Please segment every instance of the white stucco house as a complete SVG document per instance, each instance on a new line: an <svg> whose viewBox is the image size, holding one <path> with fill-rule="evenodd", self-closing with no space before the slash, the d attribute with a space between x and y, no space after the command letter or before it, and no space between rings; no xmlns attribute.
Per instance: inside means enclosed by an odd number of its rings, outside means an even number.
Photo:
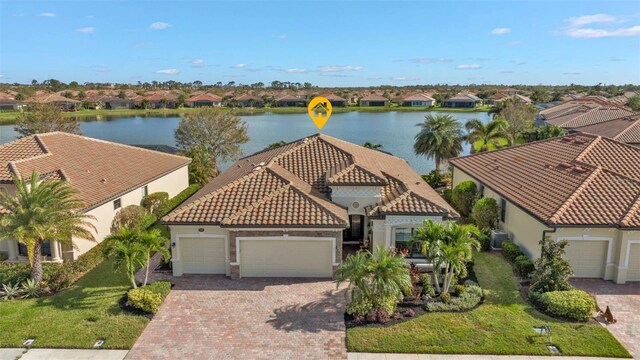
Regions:
<svg viewBox="0 0 640 360"><path fill-rule="evenodd" d="M35 169L42 178L61 179L69 182L78 192L85 205L84 212L95 217L94 225L97 231L92 230L96 242L79 239L74 239L77 249L61 245L56 242L46 243L43 250L46 261L58 261L74 259L93 247L111 233L113 220L119 209L134 204L138 206L145 195L156 192L167 192L171 198L188 186L188 170L189 158L91 138L59 132L53 132L28 136L0 146L0 190L14 194L13 176L29 178ZM26 261L26 248L14 240L0 241L0 252L8 253L8 261ZM0 208L0 216L7 212L6 209Z"/></svg>
<svg viewBox="0 0 640 360"><path fill-rule="evenodd" d="M420 227L426 219L442 221L459 217L457 213L402 159L377 150L370 149L322 134L317 134L279 147L259 152L238 161L162 220L170 226L172 238L172 258L174 275L191 274L225 274L233 278L248 277L331 277L336 267L342 261L343 246L375 250L378 246L407 248L413 229ZM410 261L426 261L418 251L410 251Z"/></svg>
<svg viewBox="0 0 640 360"><path fill-rule="evenodd" d="M539 243L543 237L548 236L555 240L567 240L566 257L572 265L575 277L600 278L620 283L631 281L640 281L640 149L605 137L587 134L575 134L453 159L453 186L471 179L479 186L481 196L494 198L500 206L500 228L533 259L539 258L541 250Z"/></svg>

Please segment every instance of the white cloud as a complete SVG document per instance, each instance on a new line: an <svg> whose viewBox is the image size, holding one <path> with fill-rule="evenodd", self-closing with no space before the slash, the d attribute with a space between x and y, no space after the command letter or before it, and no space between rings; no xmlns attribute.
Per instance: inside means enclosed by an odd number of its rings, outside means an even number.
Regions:
<svg viewBox="0 0 640 360"><path fill-rule="evenodd" d="M354 71L359 71L363 69L363 67L361 66L339 66L335 65L333 66L325 66L319 67L318 71L322 73L331 72L335 72Z"/></svg>
<svg viewBox="0 0 640 360"><path fill-rule="evenodd" d="M143 42L135 44L134 45L135 48L143 48L149 46L151 46L153 43L149 41L145 42Z"/></svg>
<svg viewBox="0 0 640 360"><path fill-rule="evenodd" d="M636 36L640 35L640 25L626 28L608 29L579 28L573 28L567 29L561 32L561 34L571 37L576 38L594 38L617 37L625 37Z"/></svg>
<svg viewBox="0 0 640 360"><path fill-rule="evenodd" d="M204 63L204 60L202 59L195 59L191 61L191 64L196 65L200 65Z"/></svg>
<svg viewBox="0 0 640 360"><path fill-rule="evenodd" d="M97 73L106 73L111 71L111 69L107 67L103 66L92 66L93 71Z"/></svg>
<svg viewBox="0 0 640 360"><path fill-rule="evenodd" d="M235 68L244 68L248 65L247 64L241 63L233 65L230 67Z"/></svg>
<svg viewBox="0 0 640 360"><path fill-rule="evenodd" d="M82 33L93 33L95 29L94 27L82 27L75 30Z"/></svg>
<svg viewBox="0 0 640 360"><path fill-rule="evenodd" d="M161 70L157 70L156 73L160 74L171 75L175 75L180 73L181 72L177 69L163 69Z"/></svg>
<svg viewBox="0 0 640 360"><path fill-rule="evenodd" d="M54 13L50 12L46 12L38 14L38 16L43 17L54 17L58 16Z"/></svg>
<svg viewBox="0 0 640 360"><path fill-rule="evenodd" d="M150 25L150 27L151 29L156 30L163 30L169 28L171 25L169 23L163 22L155 22Z"/></svg>
<svg viewBox="0 0 640 360"><path fill-rule="evenodd" d="M494 28L491 32L491 34L496 35L503 35L507 34L511 32L511 29L509 28Z"/></svg>
<svg viewBox="0 0 640 360"><path fill-rule="evenodd" d="M287 34L280 34L278 37L278 38L283 40L287 38Z"/></svg>
<svg viewBox="0 0 640 360"><path fill-rule="evenodd" d="M417 63L449 63L453 61L452 59L446 58L437 58L421 57L423 58L419 58L411 59L412 62Z"/></svg>
<svg viewBox="0 0 640 360"><path fill-rule="evenodd" d="M481 68L481 66L476 64L459 64L461 65L457 65L456 68L458 70L476 70Z"/></svg>
<svg viewBox="0 0 640 360"><path fill-rule="evenodd" d="M508 46L518 46L522 44L522 42L520 41L511 41L504 43Z"/></svg>
<svg viewBox="0 0 640 360"><path fill-rule="evenodd" d="M289 68L291 69L286 69L285 72L290 73L304 73L308 70L305 69L295 68Z"/></svg>
<svg viewBox="0 0 640 360"><path fill-rule="evenodd" d="M566 21L569 27L578 27L594 23L608 23L617 22L618 18L614 16L606 14L595 14L593 15L587 15L569 18L565 19L565 23Z"/></svg>
<svg viewBox="0 0 640 360"><path fill-rule="evenodd" d="M391 77L391 80L396 81L416 81L420 79L417 77L412 77L398 76L396 77Z"/></svg>

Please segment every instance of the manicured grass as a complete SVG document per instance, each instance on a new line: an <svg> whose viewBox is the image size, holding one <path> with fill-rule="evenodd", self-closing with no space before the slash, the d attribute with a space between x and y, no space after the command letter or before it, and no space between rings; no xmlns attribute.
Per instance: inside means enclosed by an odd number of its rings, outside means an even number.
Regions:
<svg viewBox="0 0 640 360"><path fill-rule="evenodd" d="M73 286L62 293L49 297L25 300L0 301L0 347L21 347L24 340L31 338L37 339L31 347L44 348L91 348L96 340L105 339L104 348L121 349L130 349L149 321L147 317L125 313L119 306L118 301L131 286L123 273L113 271L110 261L105 261L88 273Z"/></svg>
<svg viewBox="0 0 640 360"><path fill-rule="evenodd" d="M498 148L502 148L508 146L509 142L508 142L507 138L502 138L498 139ZM473 145L474 152L478 152L480 149L482 145L482 140L477 140ZM496 150L496 148L495 144L489 142L488 147L488 151Z"/></svg>
<svg viewBox="0 0 640 360"><path fill-rule="evenodd" d="M347 329L347 349L353 352L424 353L464 354L539 355L550 355L545 346L546 338L534 335L532 327L547 324L552 328L552 341L562 351L562 355L583 356L630 357L629 353L620 344L606 329L596 323L574 323L555 320L540 313L522 300L517 289L517 284L510 265L499 257L486 253L478 253L474 255L475 271L481 286L485 289L486 298L484 304L472 311L463 313L431 313L403 323L387 327L364 327Z"/></svg>

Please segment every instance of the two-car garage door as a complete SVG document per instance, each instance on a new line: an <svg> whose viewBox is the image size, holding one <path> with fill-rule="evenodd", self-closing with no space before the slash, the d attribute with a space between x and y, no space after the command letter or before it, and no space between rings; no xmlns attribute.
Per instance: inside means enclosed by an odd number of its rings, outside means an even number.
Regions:
<svg viewBox="0 0 640 360"><path fill-rule="evenodd" d="M332 269L333 241L328 240L292 239L283 238L277 239L254 239L240 239L240 272L242 277L332 277Z"/></svg>

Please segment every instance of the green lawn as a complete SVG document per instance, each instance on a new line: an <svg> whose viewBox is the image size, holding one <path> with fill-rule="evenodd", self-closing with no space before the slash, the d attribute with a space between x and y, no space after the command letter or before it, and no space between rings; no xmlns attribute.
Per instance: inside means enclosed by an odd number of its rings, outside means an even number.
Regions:
<svg viewBox="0 0 640 360"><path fill-rule="evenodd" d="M362 327L347 329L347 346L349 351L358 352L471 354L542 355L550 355L545 346L546 338L535 336L531 327L546 324L551 326L554 344L560 348L562 355L583 356L630 357L630 355L606 329L595 323L573 323L554 320L538 312L522 300L518 292L516 281L509 264L500 258L487 253L477 253L475 257L475 270L481 286L485 289L486 298L484 304L474 310L464 313L431 313L403 323L387 327Z"/></svg>
<svg viewBox="0 0 640 360"><path fill-rule="evenodd" d="M499 138L498 141L499 148L502 148L508 146L509 142L508 142L507 138ZM482 144L482 140L477 140L473 145L474 152L478 152L481 148ZM496 150L496 146L492 143L488 143L488 151Z"/></svg>
<svg viewBox="0 0 640 360"><path fill-rule="evenodd" d="M64 292L51 297L25 300L0 301L0 347L20 347L27 338L36 338L32 346L40 348L50 347L55 348L91 348L97 339L106 339L104 348L130 349L149 321L146 317L128 314L122 311L118 305L119 300L130 286L126 276L121 273L113 273L111 262L105 261L87 274L72 287Z"/></svg>

